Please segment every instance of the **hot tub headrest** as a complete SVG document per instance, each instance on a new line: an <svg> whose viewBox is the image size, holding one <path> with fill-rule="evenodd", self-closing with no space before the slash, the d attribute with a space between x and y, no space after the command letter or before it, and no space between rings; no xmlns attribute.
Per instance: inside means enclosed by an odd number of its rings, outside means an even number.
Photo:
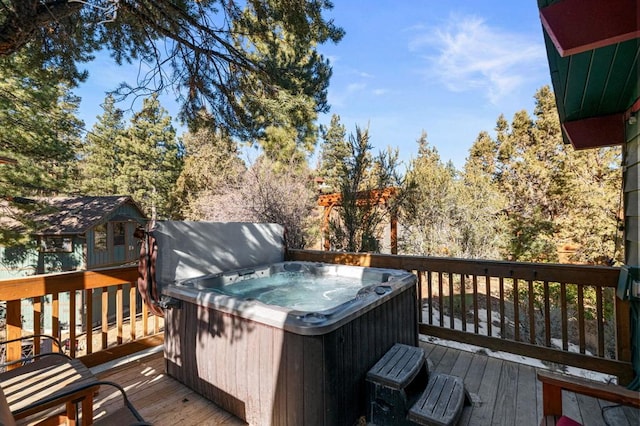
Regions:
<svg viewBox="0 0 640 426"><path fill-rule="evenodd" d="M237 269L284 261L285 250L284 228L277 224L226 222L161 221L156 223L150 234L155 238L158 249L155 278L160 287L194 277Z"/></svg>

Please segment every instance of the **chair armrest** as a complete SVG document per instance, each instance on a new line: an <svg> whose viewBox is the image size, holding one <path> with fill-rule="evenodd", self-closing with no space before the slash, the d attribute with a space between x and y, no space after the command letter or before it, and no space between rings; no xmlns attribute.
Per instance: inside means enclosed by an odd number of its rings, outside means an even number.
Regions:
<svg viewBox="0 0 640 426"><path fill-rule="evenodd" d="M640 408L640 393L635 391L630 390L618 385L604 383L577 377L540 370L537 374L537 378L542 382L543 388L543 415L562 415L562 404L561 391L564 390L604 400L637 408Z"/></svg>
<svg viewBox="0 0 640 426"><path fill-rule="evenodd" d="M3 347L11 343L22 342L27 340L42 339L46 339L50 340L55 344L58 349L58 352L47 352L50 353L55 353L64 354L61 343L56 337L50 335L44 334L33 334L35 335L22 336L17 338L1 341L0 342L0 347ZM20 363L28 362L39 355L22 357L20 359L16 360L10 362L0 363L0 369L8 366Z"/></svg>
<svg viewBox="0 0 640 426"><path fill-rule="evenodd" d="M51 352L47 353L42 353L21 358L17 360L3 363L0 363L0 370L3 370L5 367L17 364L25 364L33 361L40 358L48 356L58 356L63 357L68 360L72 359L70 356L62 352Z"/></svg>
<svg viewBox="0 0 640 426"><path fill-rule="evenodd" d="M58 392L54 397L42 399L38 403L38 405L46 404L64 397L66 395L71 395L83 390L94 388L100 386L110 386L116 388L121 394L125 406L136 420L135 422L130 424L130 426L139 426L152 425L144 420L144 419L127 397L126 391L118 384L114 382L95 380L80 386L73 386L66 392Z"/></svg>
<svg viewBox="0 0 640 426"><path fill-rule="evenodd" d="M61 348L62 348L61 342L55 337L50 335L44 334L36 334L32 335L24 336L8 340L0 341L0 345L4 345L15 342L20 341L28 340L38 338L51 340L55 343L58 348L58 352L62 352Z"/></svg>

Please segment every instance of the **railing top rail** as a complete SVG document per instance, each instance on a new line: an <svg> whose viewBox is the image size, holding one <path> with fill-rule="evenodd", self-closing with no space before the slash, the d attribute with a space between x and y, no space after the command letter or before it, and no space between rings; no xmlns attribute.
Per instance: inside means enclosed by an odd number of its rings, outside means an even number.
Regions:
<svg viewBox="0 0 640 426"><path fill-rule="evenodd" d="M620 268L603 266L518 262L434 257L420 256L333 252L310 250L289 250L289 257L298 260L322 261L367 266L384 267L411 270L441 272L491 277L578 284L608 287L616 287Z"/></svg>
<svg viewBox="0 0 640 426"><path fill-rule="evenodd" d="M52 274L39 275L10 279L0 280L0 300L8 301L43 296L48 294L79 290L90 289L135 282L137 278L137 265L112 267L87 271L77 271Z"/></svg>

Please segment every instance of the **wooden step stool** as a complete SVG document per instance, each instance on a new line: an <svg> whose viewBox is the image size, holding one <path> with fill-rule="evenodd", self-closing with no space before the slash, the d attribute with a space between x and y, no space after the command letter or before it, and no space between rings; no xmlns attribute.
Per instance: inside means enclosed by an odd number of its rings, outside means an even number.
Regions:
<svg viewBox="0 0 640 426"><path fill-rule="evenodd" d="M367 420L377 426L388 425L412 425L416 424L407 419L407 414L412 404L416 401L427 384L428 376L428 369L424 352L421 348L396 343L368 372L366 378L369 408Z"/></svg>

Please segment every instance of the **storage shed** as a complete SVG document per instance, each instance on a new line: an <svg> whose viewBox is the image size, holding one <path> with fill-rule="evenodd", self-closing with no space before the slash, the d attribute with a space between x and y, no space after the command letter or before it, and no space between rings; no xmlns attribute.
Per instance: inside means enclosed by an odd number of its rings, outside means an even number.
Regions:
<svg viewBox="0 0 640 426"><path fill-rule="evenodd" d="M23 203L33 202L34 207L28 218L34 225L36 230L26 244L10 247L0 247L0 279L57 272L90 269L123 264L137 260L137 240L132 236L135 228L146 221L146 216L130 196L74 196L72 197L57 197L29 200L19 200ZM16 209L13 201L5 200L1 209L2 221L5 225L11 222L10 213Z"/></svg>

